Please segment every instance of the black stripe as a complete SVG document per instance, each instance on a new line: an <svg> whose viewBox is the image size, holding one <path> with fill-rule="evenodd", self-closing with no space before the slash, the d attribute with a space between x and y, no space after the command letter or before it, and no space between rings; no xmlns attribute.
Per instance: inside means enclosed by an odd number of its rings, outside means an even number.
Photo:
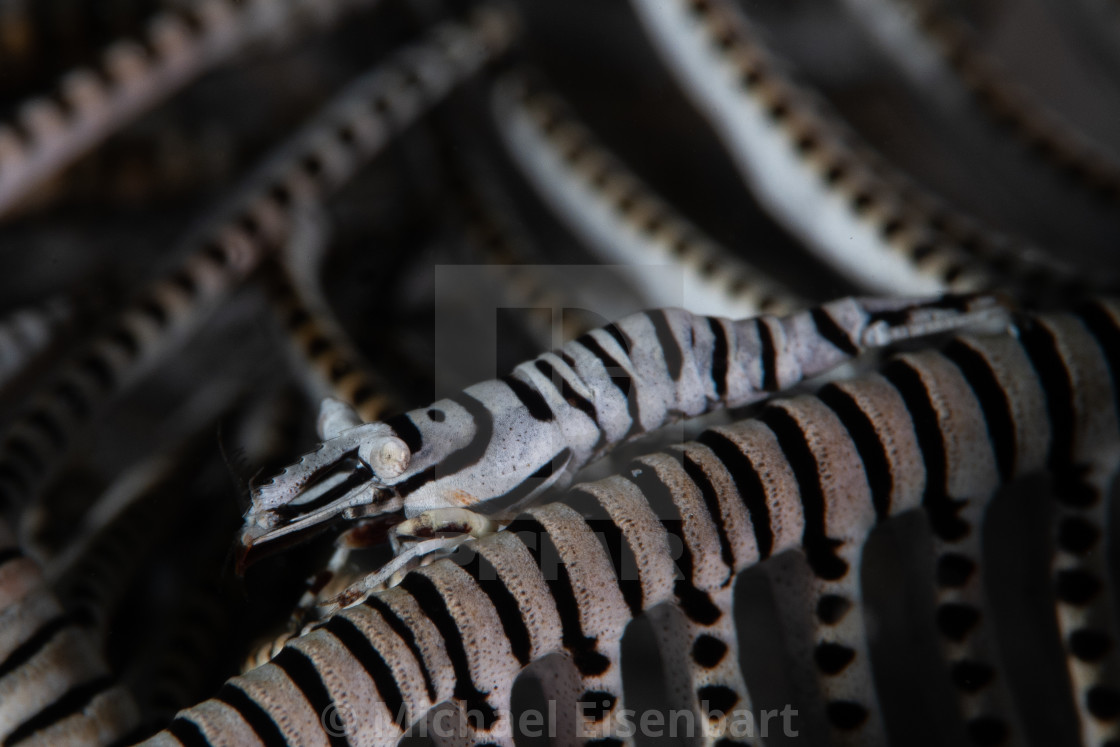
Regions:
<svg viewBox="0 0 1120 747"><path fill-rule="evenodd" d="M489 410L482 402L463 391L450 398L466 409L473 419L475 427L475 433L470 443L448 455L437 467L437 477L441 478L452 475L478 463L484 458L493 436L493 417Z"/></svg>
<svg viewBox="0 0 1120 747"><path fill-rule="evenodd" d="M636 556L619 526L614 522L609 513L593 495L579 488L574 488L565 494L564 503L580 513L594 533L613 565L618 585L632 615L636 616L643 610L644 596Z"/></svg>
<svg viewBox="0 0 1120 747"><path fill-rule="evenodd" d="M474 421L475 432L470 442L465 446L451 453L440 462L394 486L398 495L403 498L430 482L447 477L476 464L484 458L492 439L493 431L493 418L487 407L477 399L461 391L450 399L466 409Z"/></svg>
<svg viewBox="0 0 1120 747"><path fill-rule="evenodd" d="M26 492L29 488L29 480L15 465L0 457L0 481L6 481L13 484L14 491L5 489L0 497L13 508L17 505L18 492ZM1 484L0 488L5 488Z"/></svg>
<svg viewBox="0 0 1120 747"><path fill-rule="evenodd" d="M143 315L156 324L161 327L167 323L168 317L167 312L156 298L147 298L139 301L132 311Z"/></svg>
<svg viewBox="0 0 1120 747"><path fill-rule="evenodd" d="M115 382L112 368L109 362L104 359L102 351L93 351L78 361L78 366L91 377L102 390L111 390Z"/></svg>
<svg viewBox="0 0 1120 747"><path fill-rule="evenodd" d="M624 352L627 357L629 357L633 348L633 344L627 335L614 323L610 323L602 328L614 338Z"/></svg>
<svg viewBox="0 0 1120 747"><path fill-rule="evenodd" d="M12 547L0 549L0 566L2 566L9 562L13 561L24 556L23 552L18 547Z"/></svg>
<svg viewBox="0 0 1120 747"><path fill-rule="evenodd" d="M989 437L992 443L1000 475L1005 482L1015 474L1017 449L1016 429L1008 394L1001 385L989 361L979 352L961 340L954 340L944 348L943 354L958 367L976 396L984 416Z"/></svg>
<svg viewBox="0 0 1120 747"><path fill-rule="evenodd" d="M179 269L170 278L170 283L176 287L186 295L194 295L196 288L196 284L189 272L185 269Z"/></svg>
<svg viewBox="0 0 1120 747"><path fill-rule="evenodd" d="M1076 404L1071 375L1061 354L1053 333L1035 320L1027 318L1018 323L1019 339L1037 374L1047 399L1047 408L1051 429L1051 449L1047 465L1053 469L1069 464L1073 457L1073 437L1075 420Z"/></svg>
<svg viewBox="0 0 1120 747"><path fill-rule="evenodd" d="M894 360L884 368L883 375L900 393L913 420L918 441L925 463L926 470L925 497L927 501L932 497L947 495L947 460L938 417L929 391L920 373L903 360Z"/></svg>
<svg viewBox="0 0 1120 747"><path fill-rule="evenodd" d="M573 662L583 676L601 675L609 669L611 661L596 650L597 638L584 635L581 624L579 604L576 600L568 570L550 536L541 524L528 515L522 515L509 525L506 531L512 532L528 549L543 574L557 608L562 623L562 644L571 652ZM532 541L526 541L527 534Z"/></svg>
<svg viewBox="0 0 1120 747"><path fill-rule="evenodd" d="M0 679L12 672L38 654L65 629L74 624L71 615L61 614L48 620L39 627L28 639L11 651L7 658L0 663Z"/></svg>
<svg viewBox="0 0 1120 747"><path fill-rule="evenodd" d="M311 321L310 313L298 305L293 307L287 319L287 323L290 331L295 331Z"/></svg>
<svg viewBox="0 0 1120 747"><path fill-rule="evenodd" d="M926 484L923 502L927 511L932 529L940 537L948 541L957 541L970 531L969 524L956 516L966 502L950 498L947 493L947 457L938 417L928 390L918 371L902 360L896 360L886 366L882 374L899 392L907 406L912 419L926 470Z"/></svg>
<svg viewBox="0 0 1120 747"><path fill-rule="evenodd" d="M855 398L835 384L828 384L818 394L818 398L835 413L848 432L860 456L869 485L877 519L881 521L890 515L892 494L894 485L893 474L886 449L870 417L859 405Z"/></svg>
<svg viewBox="0 0 1120 747"><path fill-rule="evenodd" d="M773 532L769 508L764 487L760 477L749 458L735 443L722 434L711 430L702 433L697 439L699 443L709 448L726 469L732 478L739 496L748 512L761 559L769 557L773 548Z"/></svg>
<svg viewBox="0 0 1120 747"><path fill-rule="evenodd" d="M65 402L75 419L80 420L86 419L90 413L90 405L84 392L77 382L70 380L65 380L58 383L53 390L54 395Z"/></svg>
<svg viewBox="0 0 1120 747"><path fill-rule="evenodd" d="M819 464L800 425L792 415L780 407L767 407L758 418L774 432L798 483L804 518L803 545L810 567L819 578L832 581L843 578L849 571L848 563L837 556L834 549L843 543L829 538L826 532L826 508Z"/></svg>
<svg viewBox="0 0 1120 747"><path fill-rule="evenodd" d="M471 723L477 728L489 729L496 720L498 714L486 699L487 693L478 689L471 676L469 661L460 631L442 596L432 581L420 571L406 574L399 587L411 595L435 626L444 640L447 653L452 663L456 678L454 696L463 701L469 716L481 716L481 723Z"/></svg>
<svg viewBox="0 0 1120 747"><path fill-rule="evenodd" d="M39 409L31 412L28 416L26 422L44 432L51 440L56 447L61 447L66 441L65 434L62 428L54 418L52 414L45 410Z"/></svg>
<svg viewBox="0 0 1120 747"><path fill-rule="evenodd" d="M578 409L583 412L599 427L597 413L592 403L577 392L573 388L566 378L552 367L548 362L539 359L534 363L537 368L555 388L557 379L560 381L559 391L562 397L569 405Z"/></svg>
<svg viewBox="0 0 1120 747"><path fill-rule="evenodd" d="M585 690L579 697L577 707L583 716L594 722L602 722L614 709L618 699L616 695L610 692L601 690ZM585 743L594 747L606 747L605 741L609 745L621 747L623 743L618 740L595 739Z"/></svg>
<svg viewBox="0 0 1120 747"><path fill-rule="evenodd" d="M355 372L355 367L352 362L346 359L344 354L340 352L330 363L328 375L332 384L338 385L344 378ZM376 392L375 388L365 381L360 373L354 377L354 383L359 383L351 396L351 403L357 406L372 398Z"/></svg>
<svg viewBox="0 0 1120 747"><path fill-rule="evenodd" d="M817 330L822 337L846 354L854 356L859 354L860 350L843 329L823 307L816 307L810 311L811 318Z"/></svg>
<svg viewBox="0 0 1120 747"><path fill-rule="evenodd" d="M757 318L755 322L761 344L761 350L762 388L766 391L775 391L779 390L777 353L774 343L773 336L768 324L764 318Z"/></svg>
<svg viewBox="0 0 1120 747"><path fill-rule="evenodd" d="M403 621L396 614L389 605L376 596L370 596L364 601L365 605L378 613L388 625L393 632L404 642L417 663L422 674L429 699L434 701L436 697L436 691L429 672L416 640L414 631Z"/></svg>
<svg viewBox="0 0 1120 747"><path fill-rule="evenodd" d="M35 447L22 436L17 434L10 437L4 445L4 449L11 455L20 460L34 472L43 472L45 469L45 464L41 458L36 452Z"/></svg>
<svg viewBox="0 0 1120 747"><path fill-rule="evenodd" d="M500 378L507 385L534 419L545 422L554 420L554 414L542 394L533 386L512 375L508 375Z"/></svg>
<svg viewBox="0 0 1120 747"><path fill-rule="evenodd" d="M423 443L423 439L420 430L406 413L401 413L384 421L400 439L404 441L412 454L416 454L422 449Z"/></svg>
<svg viewBox="0 0 1120 747"><path fill-rule="evenodd" d="M261 742L268 747L279 747L289 744L280 728L270 714L245 692L234 685L227 683L220 688L215 697L219 701L224 703L236 711L250 727Z"/></svg>
<svg viewBox="0 0 1120 747"><path fill-rule="evenodd" d="M305 503L291 503L282 505L274 509L277 514L286 518L307 515L331 504L352 490L372 480L372 472L357 456L358 449L354 448L315 472L308 480L306 489L319 484L339 473L349 473L342 482L319 495L315 499Z"/></svg>
<svg viewBox="0 0 1120 747"><path fill-rule="evenodd" d="M693 571L692 551L683 528L683 522L679 508L673 500L673 494L654 467L641 461L635 461L630 463L621 475L636 486L642 494L667 533L677 538L681 548L681 554L677 561L686 580L691 584Z"/></svg>
<svg viewBox="0 0 1120 747"><path fill-rule="evenodd" d="M129 358L134 358L139 351L139 343L134 333L124 326L118 326L106 332L106 337L123 352Z"/></svg>
<svg viewBox="0 0 1120 747"><path fill-rule="evenodd" d="M733 571L735 567L733 548L727 533L717 492L701 464L694 460L689 454L685 453L683 459L683 467L685 472L699 490L706 506L711 520L715 526L721 549L721 558L726 566ZM733 573L728 576L729 582L733 576Z"/></svg>
<svg viewBox="0 0 1120 747"><path fill-rule="evenodd" d="M497 514L520 503L531 493L551 478L556 471L565 468L571 457L571 452L569 448L564 448L550 459L535 472L509 491L501 495L486 499L475 506L474 510L491 515Z"/></svg>
<svg viewBox="0 0 1120 747"><path fill-rule="evenodd" d="M659 344L662 350L668 372L673 381L679 381L683 362L683 355L679 344L672 330L664 310L659 309L645 312L654 326Z"/></svg>
<svg viewBox="0 0 1120 747"><path fill-rule="evenodd" d="M506 585L491 562L480 553L475 552L470 562L460 566L475 579L479 586L486 594L496 610L513 654L523 666L528 664L531 652L531 640L524 616L516 598Z"/></svg>
<svg viewBox="0 0 1120 747"><path fill-rule="evenodd" d="M314 662L304 653L293 647L286 647L270 661L283 670L305 697L313 712L322 717L333 705L333 700L318 671ZM341 746L350 745L345 734L339 734L336 729L324 730L330 744Z"/></svg>
<svg viewBox="0 0 1120 747"><path fill-rule="evenodd" d="M316 334L304 343L305 353L310 360L314 361L324 355L333 348L330 340L321 334Z"/></svg>
<svg viewBox="0 0 1120 747"><path fill-rule="evenodd" d="M31 737L37 732L81 711L97 696L109 688L112 683L112 678L105 676L82 684L73 686L53 702L12 730L4 742L5 747L12 745Z"/></svg>
<svg viewBox="0 0 1120 747"><path fill-rule="evenodd" d="M382 656L363 633L347 618L337 614L323 627L340 641L360 664L374 682L381 700L389 712L392 719L402 731L407 731L409 724L402 695L391 669Z"/></svg>
<svg viewBox="0 0 1120 747"><path fill-rule="evenodd" d="M714 336L714 344L712 356L712 365L711 376L716 388L716 392L721 400L727 395L727 379L729 367L729 352L726 333L721 320L712 317L708 317L709 326Z"/></svg>
<svg viewBox="0 0 1120 747"><path fill-rule="evenodd" d="M694 567L692 549L687 540L680 511L673 498L673 494L654 467L636 460L628 467L623 476L635 485L642 493L667 533L677 538L681 549L677 562L683 576L674 583L674 591L678 605L689 619L701 624L710 625L718 621L722 613L711 601L710 596L696 587L693 579Z"/></svg>
<svg viewBox="0 0 1120 747"><path fill-rule="evenodd" d="M631 426L625 438L629 438L642 432L639 407L637 399L637 393L633 386L631 378L624 368L612 357L608 354L590 334L586 334L578 338L575 342L586 348L601 361L612 382L626 398L631 422Z"/></svg>
<svg viewBox="0 0 1120 747"><path fill-rule="evenodd" d="M593 336L589 334L585 334L573 341L585 348L600 360L612 382L625 397L629 397L631 389L631 380L629 375L619 362L607 353Z"/></svg>
<svg viewBox="0 0 1120 747"><path fill-rule="evenodd" d="M1114 407L1116 408L1118 420L1120 417L1120 330L1117 326L1115 320L1103 304L1096 302L1080 310L1078 315L1099 344L1107 362L1112 381Z"/></svg>
<svg viewBox="0 0 1120 747"><path fill-rule="evenodd" d="M166 730L185 747L209 747L210 743L198 725L184 717L179 717L172 720Z"/></svg>

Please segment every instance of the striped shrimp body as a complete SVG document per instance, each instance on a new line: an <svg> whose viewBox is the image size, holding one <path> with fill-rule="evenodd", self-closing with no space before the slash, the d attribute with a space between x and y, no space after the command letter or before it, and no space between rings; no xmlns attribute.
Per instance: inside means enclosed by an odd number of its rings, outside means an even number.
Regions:
<svg viewBox="0 0 1120 747"><path fill-rule="evenodd" d="M886 300L846 298L784 317L765 316L737 321L695 315L676 308L634 314L518 366L510 375L474 385L454 396L379 423L361 424L355 412L338 401L326 400L320 419L321 447L255 490L241 539L243 562L296 540L334 520L403 514L410 520L394 528L393 538L430 536L438 530L480 533L493 527L479 516L509 515L551 487L568 485L575 474L617 445L681 419L694 417L715 409L750 404L852 360L862 352L904 340L976 324L1005 322L1003 310L990 296L951 296L930 300Z"/></svg>

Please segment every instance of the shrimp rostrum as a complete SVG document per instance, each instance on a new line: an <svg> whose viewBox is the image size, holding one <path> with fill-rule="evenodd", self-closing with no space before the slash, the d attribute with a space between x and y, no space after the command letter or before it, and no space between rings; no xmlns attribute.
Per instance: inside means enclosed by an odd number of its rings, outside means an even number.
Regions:
<svg viewBox="0 0 1120 747"><path fill-rule="evenodd" d="M901 341L967 327L1007 325L1006 309L991 295L967 295L922 299L842 299L782 317L764 316L736 321L692 314L680 309L662 309L633 314L517 366L509 375L470 386L454 396L380 422L362 423L354 411L337 400L324 401L317 426L323 443L254 492L241 537L242 564L297 541L339 520L407 518L392 528L393 543L448 532L479 534L494 528L493 520L511 515L550 488L567 486L578 471L622 443L676 421L721 408L750 404L852 360L865 352Z"/></svg>

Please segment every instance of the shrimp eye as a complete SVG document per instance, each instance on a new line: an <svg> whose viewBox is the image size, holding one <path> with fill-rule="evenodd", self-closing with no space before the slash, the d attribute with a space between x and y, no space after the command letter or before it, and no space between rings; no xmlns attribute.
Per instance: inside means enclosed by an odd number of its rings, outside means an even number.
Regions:
<svg viewBox="0 0 1120 747"><path fill-rule="evenodd" d="M362 449L362 457L370 466L374 472L379 478L390 479L397 477L402 474L409 465L411 453L404 441L394 436L387 436L374 439Z"/></svg>

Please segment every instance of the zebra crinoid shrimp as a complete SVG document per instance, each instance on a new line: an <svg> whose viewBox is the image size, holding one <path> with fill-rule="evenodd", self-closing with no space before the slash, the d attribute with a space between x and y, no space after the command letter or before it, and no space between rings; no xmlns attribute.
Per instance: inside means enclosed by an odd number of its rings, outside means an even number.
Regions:
<svg viewBox="0 0 1120 747"><path fill-rule="evenodd" d="M403 512L411 520L393 528L398 536L430 536L446 524L473 526L465 509L495 516L515 511L550 487L567 485L579 470L621 443L683 418L695 417L716 408L745 406L825 372L870 349L971 324L998 321L1002 311L993 297L946 297L929 300L844 299L785 317L760 317L737 321L696 316L679 309L646 311L584 335L558 350L520 365L508 376L471 386L457 396L379 423L362 424L354 412L328 400L320 417L321 447L256 490L241 541L247 557L272 543L284 545L340 516L352 519Z"/></svg>

